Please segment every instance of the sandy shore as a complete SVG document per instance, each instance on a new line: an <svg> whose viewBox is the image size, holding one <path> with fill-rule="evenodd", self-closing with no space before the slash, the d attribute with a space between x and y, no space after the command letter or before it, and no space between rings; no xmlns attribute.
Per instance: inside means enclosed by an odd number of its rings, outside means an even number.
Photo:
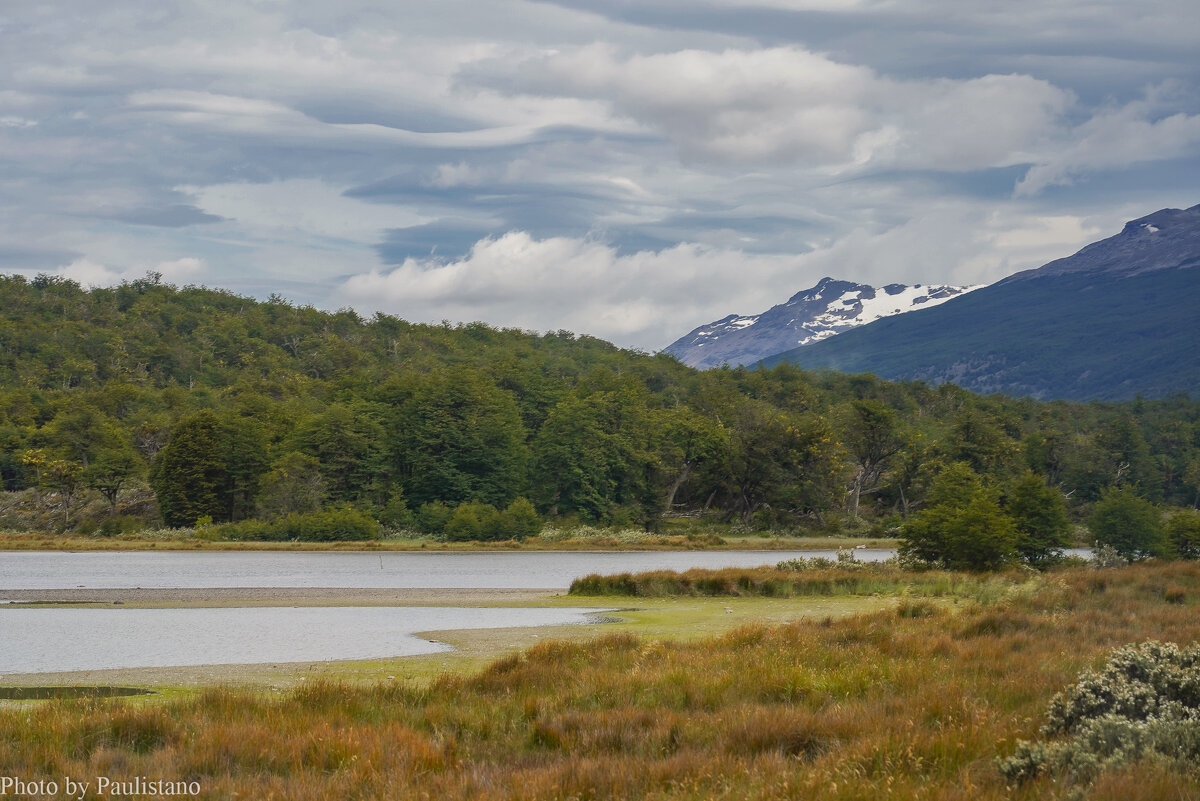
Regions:
<svg viewBox="0 0 1200 801"><path fill-rule="evenodd" d="M5 604L80 605L180 606L442 606L521 606L538 604L563 593L562 589L514 589L394 588L370 589L348 588L186 588L82 589L0 590L0 601Z"/></svg>

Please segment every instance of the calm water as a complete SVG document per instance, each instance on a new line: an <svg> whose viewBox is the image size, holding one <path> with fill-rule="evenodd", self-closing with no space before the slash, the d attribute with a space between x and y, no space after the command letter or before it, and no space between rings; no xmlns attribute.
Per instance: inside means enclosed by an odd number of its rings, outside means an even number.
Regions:
<svg viewBox="0 0 1200 801"><path fill-rule="evenodd" d="M0 590L83 588L96 589L133 588L314 587L331 588L497 588L566 589L574 579L592 573L607 574L665 569L674 570L772 565L784 559L819 556L835 558L835 551L691 551L598 553L564 552L467 553L328 553L221 552L213 553L161 552L0 552ZM856 558L865 561L883 560L895 553L890 550L856 550Z"/></svg>
<svg viewBox="0 0 1200 801"><path fill-rule="evenodd" d="M559 625L595 622L595 609L547 608L363 607L265 607L259 608L145 609L40 608L0 609L0 674L213 664L290 662L406 656L450 650L447 646L414 636L420 631Z"/></svg>

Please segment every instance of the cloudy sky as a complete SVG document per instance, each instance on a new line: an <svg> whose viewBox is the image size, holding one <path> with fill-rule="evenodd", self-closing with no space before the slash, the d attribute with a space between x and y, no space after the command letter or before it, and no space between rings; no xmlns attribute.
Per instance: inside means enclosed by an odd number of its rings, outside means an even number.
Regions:
<svg viewBox="0 0 1200 801"><path fill-rule="evenodd" d="M275 291L298 303L392 313L418 321L483 321L537 330L567 328L651 351L725 313L757 313L828 275L873 283L984 283L1070 253L1152 210L1200 204L1200 3L1190 0L402 0L7 0L0 4L0 272L64 274L88 285L110 284L157 270L173 283L217 286L264 298Z"/></svg>

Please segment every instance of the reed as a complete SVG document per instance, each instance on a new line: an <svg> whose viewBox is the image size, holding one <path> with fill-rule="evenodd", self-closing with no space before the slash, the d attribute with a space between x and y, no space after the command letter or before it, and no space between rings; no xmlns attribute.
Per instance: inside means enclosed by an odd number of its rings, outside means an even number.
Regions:
<svg viewBox="0 0 1200 801"><path fill-rule="evenodd" d="M422 687L391 681L368 686L319 681L280 694L219 688L176 700L106 699L24 702L0 706L0 761L6 773L28 779L102 775L200 782L201 798L630 799L1064 799L1077 797L1130 800L1200 797L1200 774L1140 763L1099 777L1090 787L1043 778L1010 789L996 767L996 758L1010 755L1018 739L1035 739L1048 700L1085 668L1097 667L1113 646L1152 638L1186 644L1200 639L1200 566L1180 563L1134 566L1104 571L1075 567L1032 580L1020 574L992 579L952 575L916 577L916 586L892 577L891 591L902 601L890 610L846 618L738 628L714 639L650 642L623 633L583 642L546 642L468 675L446 676ZM834 574L824 588L844 587Z"/></svg>

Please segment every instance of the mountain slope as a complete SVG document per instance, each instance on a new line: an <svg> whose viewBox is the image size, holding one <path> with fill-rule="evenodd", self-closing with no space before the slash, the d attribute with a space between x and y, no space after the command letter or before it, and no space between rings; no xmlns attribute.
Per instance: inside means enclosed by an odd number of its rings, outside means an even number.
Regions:
<svg viewBox="0 0 1200 801"><path fill-rule="evenodd" d="M825 277L813 288L797 293L788 300L759 315L741 316L734 314L695 329L664 349L690 366L703 369L727 363L731 365L750 364L789 348L822 340L857 326L917 308L928 308L970 290L957 287L892 284L879 289L866 285Z"/></svg>
<svg viewBox="0 0 1200 801"><path fill-rule="evenodd" d="M807 368L829 368L846 372L870 372L887 379L918 379L936 383L950 381L973 390L1047 398L1118 400L1141 394L1153 398L1176 392L1200 393L1200 269L1200 205L1186 210L1166 209L1128 223L1121 233L1088 246L1070 257L1019 274L934 308L883 320L764 360L767 366L787 361Z"/></svg>

